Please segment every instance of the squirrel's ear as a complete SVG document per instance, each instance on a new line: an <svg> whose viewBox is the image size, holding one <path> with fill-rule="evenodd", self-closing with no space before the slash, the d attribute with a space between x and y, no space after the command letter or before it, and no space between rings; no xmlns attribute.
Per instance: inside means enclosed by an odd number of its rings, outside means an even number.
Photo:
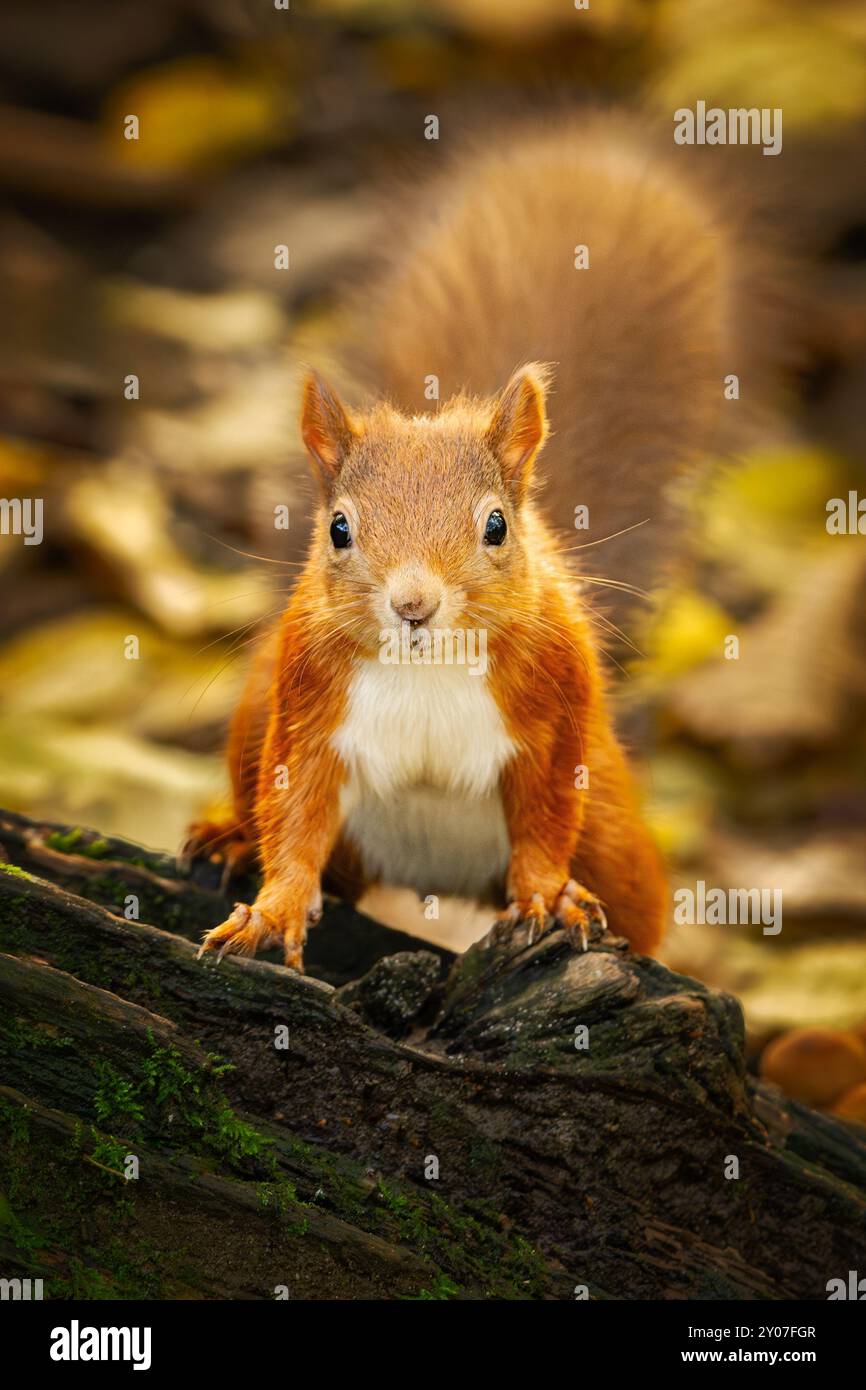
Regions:
<svg viewBox="0 0 866 1390"><path fill-rule="evenodd" d="M550 370L542 364L530 363L516 371L495 401L491 421L487 431L487 440L499 463L506 485L518 501L522 498L530 478L534 461L548 434L548 425L545 408L545 397Z"/></svg>
<svg viewBox="0 0 866 1390"><path fill-rule="evenodd" d="M311 372L305 380L302 396L301 421L301 434L306 447L317 465L321 481L327 487L333 482L344 460L352 439L357 435L357 430L336 394L316 372Z"/></svg>

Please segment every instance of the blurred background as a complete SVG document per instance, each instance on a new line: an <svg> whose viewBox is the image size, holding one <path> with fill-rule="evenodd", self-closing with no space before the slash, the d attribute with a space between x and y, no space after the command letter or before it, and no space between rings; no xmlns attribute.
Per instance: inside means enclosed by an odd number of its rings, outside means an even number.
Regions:
<svg viewBox="0 0 866 1390"><path fill-rule="evenodd" d="M742 0L732 7L705 0L595 0L581 12L565 0L292 0L291 10L263 0L5 0L0 17L0 497L44 497L45 541L37 547L0 535L0 805L175 850L188 820L224 788L220 746L258 623L279 610L305 544L310 489L296 431L298 363L337 370L347 288L361 283L375 258L388 180L434 166L442 144L423 141L424 116L432 111L458 125L546 102L633 104L666 120L682 105L783 107L784 153L773 159L747 148L718 150L800 258L796 359L784 414L761 428L736 460L712 461L690 496L684 573L633 629L636 647L618 684L626 726L638 730L650 816L681 883L783 889L784 932L766 938L756 926L673 928L664 953L669 964L736 992L745 1004L752 1050L795 1024L841 1027L866 1039L866 537L827 535L826 500L866 487L866 10L858 0ZM458 912L428 923L418 902L379 906L419 933L462 945L485 924ZM740 636L740 661L721 659L726 634ZM142 139L123 138L128 114L138 115ZM274 529L275 500L288 508L288 530ZM289 270L274 269L275 246L290 247ZM128 637L138 637L138 660L126 659Z"/></svg>

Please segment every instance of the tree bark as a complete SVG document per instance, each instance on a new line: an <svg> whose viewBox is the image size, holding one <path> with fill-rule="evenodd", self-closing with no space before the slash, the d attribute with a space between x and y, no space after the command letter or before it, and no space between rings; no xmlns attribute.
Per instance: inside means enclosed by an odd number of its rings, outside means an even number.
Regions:
<svg viewBox="0 0 866 1390"><path fill-rule="evenodd" d="M0 1272L44 1277L47 1296L242 1298L496 1298L826 1298L826 1281L866 1267L866 1130L818 1115L759 1084L744 1071L742 1015L735 1001L630 952L608 935L580 955L554 930L532 945L523 932L454 957L332 902L310 938L306 978L267 960L197 960L195 941L228 910L213 865L198 866L185 878L172 858L90 832L37 824L7 813L0 816L0 1028Z"/></svg>

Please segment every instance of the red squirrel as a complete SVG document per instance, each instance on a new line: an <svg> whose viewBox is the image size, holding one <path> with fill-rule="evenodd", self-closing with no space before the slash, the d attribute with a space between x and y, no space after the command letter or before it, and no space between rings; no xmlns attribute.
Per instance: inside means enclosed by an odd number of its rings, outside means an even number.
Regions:
<svg viewBox="0 0 866 1390"><path fill-rule="evenodd" d="M598 540L652 517L631 553L614 549L616 577L647 581L666 542L662 483L710 446L736 326L738 300L726 235L694 188L663 158L654 160L621 122L599 118L587 128L567 119L525 131L503 148L466 155L429 190L365 313L364 373L385 398L356 412L314 373L302 388L301 432L320 491L309 554L277 630L260 648L228 740L235 808L224 824L199 823L190 833L192 851L221 853L230 869L257 854L263 874L258 896L206 934L201 950L250 954L281 941L287 964L300 970L307 929L321 916L323 885L354 902L374 882L408 886L421 894L454 894L498 907L505 922L526 921L532 936L557 925L579 947L603 919L638 952L653 952L662 937L668 893L660 857L641 819L631 773L613 726L598 647L599 629L561 536ZM483 634L485 662L411 659L441 635ZM424 390L437 378L447 399L431 410ZM588 505L591 530L574 531L575 507ZM541 474L544 512L532 493Z"/></svg>

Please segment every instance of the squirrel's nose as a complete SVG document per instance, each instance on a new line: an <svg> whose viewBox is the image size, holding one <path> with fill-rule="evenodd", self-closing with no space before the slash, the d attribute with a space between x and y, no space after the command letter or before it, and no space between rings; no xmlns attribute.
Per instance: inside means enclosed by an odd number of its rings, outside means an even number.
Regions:
<svg viewBox="0 0 866 1390"><path fill-rule="evenodd" d="M395 596L391 601L392 609L400 620L416 624L420 624L426 622L436 614L440 604L439 599L420 593Z"/></svg>

